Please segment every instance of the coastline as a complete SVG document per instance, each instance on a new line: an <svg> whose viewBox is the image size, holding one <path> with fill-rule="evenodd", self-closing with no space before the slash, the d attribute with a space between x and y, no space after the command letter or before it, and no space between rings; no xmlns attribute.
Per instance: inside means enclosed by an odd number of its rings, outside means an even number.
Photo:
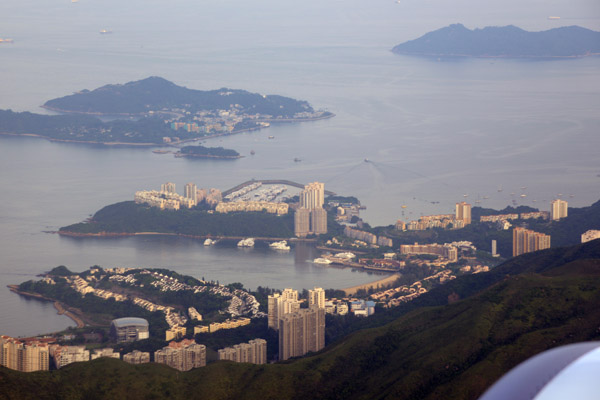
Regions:
<svg viewBox="0 0 600 400"><path fill-rule="evenodd" d="M264 127L260 126L220 133L193 138L171 143L157 143L143 142L139 143L125 142L105 142L65 139L59 139L43 135L31 133L20 133L0 132L0 135L15 136L24 136L45 139L54 142L100 145L111 146L144 147L173 147L177 145L214 138L263 129L269 127ZM314 121L331 118L336 115L330 112L328 115L311 118L287 119L271 119L259 120L259 122L290 122L288 123ZM106 116L107 114L87 112L80 112L55 109L50 107L41 106L49 110L66 114L78 114L98 116ZM138 116L138 114L116 114L125 117ZM235 157L222 157L214 156L214 158L240 158L244 156ZM179 156L183 158L188 156Z"/></svg>
<svg viewBox="0 0 600 400"><path fill-rule="evenodd" d="M195 154L187 154L179 152L178 152L173 155L177 158L203 158L224 159L237 159L245 157L241 155L233 156L222 156L206 154L205 155Z"/></svg>
<svg viewBox="0 0 600 400"><path fill-rule="evenodd" d="M57 234L61 236L72 237L88 237L92 238L109 237L149 236L177 236L195 239L208 239L208 238L216 240L240 240L248 238L248 236L233 236L211 235L192 235L177 233L147 232L110 232L88 233L81 233L66 231L44 231L47 233ZM280 237L262 237L252 236L255 240L266 241L268 242L286 240L292 242L314 242L317 240L315 239Z"/></svg>
<svg viewBox="0 0 600 400"><path fill-rule="evenodd" d="M433 57L467 58L490 59L501 59L528 60L526 59L535 60L545 60L575 59L600 56L600 53L594 53L566 56L552 56L550 55L544 56L524 55L520 56L500 55L482 55L462 54L440 53L418 53L414 52L394 51L392 48L391 52L398 55L412 56Z"/></svg>
<svg viewBox="0 0 600 400"><path fill-rule="evenodd" d="M84 321L69 308L65 307L65 305L58 301L44 296L36 293L25 292L18 289L20 287L17 285L7 285L10 291L17 294L22 296L36 299L42 301L52 302L56 310L58 315L64 315L68 317L75 322L78 328L83 328L85 325Z"/></svg>
<svg viewBox="0 0 600 400"><path fill-rule="evenodd" d="M349 288L341 289L345 292L347 296L351 296L355 294L358 290L362 289L367 290L373 288L381 287L392 284L395 281L402 275L400 274L394 274L386 277L373 282L355 286Z"/></svg>

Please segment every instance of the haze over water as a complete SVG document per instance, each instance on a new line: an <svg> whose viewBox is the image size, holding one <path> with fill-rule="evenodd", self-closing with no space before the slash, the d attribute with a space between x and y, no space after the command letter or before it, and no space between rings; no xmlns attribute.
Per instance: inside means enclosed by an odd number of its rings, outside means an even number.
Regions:
<svg viewBox="0 0 600 400"><path fill-rule="evenodd" d="M186 182L225 190L245 180L283 178L305 183L317 180L341 195L356 195L368 209L361 214L371 225L390 225L398 219L417 219L421 214L453 212L455 201L481 201L480 206L502 208L516 202L546 209L559 192L575 207L587 206L600 198L600 165L598 158L600 115L600 58L534 62L490 59L436 60L394 55L389 51L394 45L458 21L469 28L512 24L531 31L575 24L600 31L600 7L595 1L559 2L488 2L484 11L468 0L453 2L451 9L445 1L310 1L296 2L254 1L107 1L81 0L77 2L32 0L0 3L0 37L13 37L14 43L0 45L0 108L18 111L46 112L38 107L47 100L81 90L158 75L188 88L208 90L226 87L302 99L336 114L336 118L308 123L273 126L267 130L207 141L207 145L233 148L247 157L233 161L188 160L153 154L149 150L52 143L39 139L0 137L0 183L3 188L0 215L0 334L25 335L62 329L72 322L56 315L52 305L25 300L5 289L62 263L77 272L94 265L166 267L187 274L227 283L240 281L248 287L345 287L377 279L364 273L315 266L305 261L317 256L310 247L284 255L257 249L247 252L224 248L205 248L197 241L169 238L145 238L74 240L42 232L80 221L107 204L132 199L135 190L158 188L164 181L176 182L180 192ZM546 19L550 14L563 17L560 21ZM100 35L102 28L114 33Z"/></svg>

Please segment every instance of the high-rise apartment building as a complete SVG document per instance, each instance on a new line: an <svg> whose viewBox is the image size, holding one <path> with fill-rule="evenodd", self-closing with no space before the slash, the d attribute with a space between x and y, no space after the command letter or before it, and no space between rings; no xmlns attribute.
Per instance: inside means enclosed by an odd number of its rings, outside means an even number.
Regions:
<svg viewBox="0 0 600 400"><path fill-rule="evenodd" d="M308 297L309 307L314 306L318 307L319 308L325 308L325 292L322 288L318 288L316 286L313 290L309 290L308 295Z"/></svg>
<svg viewBox="0 0 600 400"><path fill-rule="evenodd" d="M471 223L471 205L463 201L464 202L456 203L456 211L455 216L456 220L463 221L464 225L467 225Z"/></svg>
<svg viewBox="0 0 600 400"><path fill-rule="evenodd" d="M218 354L219 360L227 360L235 362L240 362L256 364L265 364L267 360L267 344L266 340L258 338L258 339L251 340L247 343L243 343L221 349L218 350Z"/></svg>
<svg viewBox="0 0 600 400"><path fill-rule="evenodd" d="M523 254L539 250L550 248L550 236L545 234L519 227L515 227L513 230L513 257Z"/></svg>
<svg viewBox="0 0 600 400"><path fill-rule="evenodd" d="M192 200L194 206L198 204L198 199L197 186L193 183L187 183L185 186L185 198Z"/></svg>
<svg viewBox="0 0 600 400"><path fill-rule="evenodd" d="M47 344L35 341L25 343L17 339L7 336L0 336L0 365L10 369L26 372L30 372L42 370L49 370L49 349Z"/></svg>
<svg viewBox="0 0 600 400"><path fill-rule="evenodd" d="M311 232L315 234L323 234L327 233L327 213L325 209L321 208L316 208L311 211L311 220L310 218L311 226Z"/></svg>
<svg viewBox="0 0 600 400"><path fill-rule="evenodd" d="M319 351L325 346L325 309L314 306L308 309L301 309L294 313L284 315L279 321L279 360L285 360L294 357L302 356L311 351Z"/></svg>
<svg viewBox="0 0 600 400"><path fill-rule="evenodd" d="M290 288L286 288L282 293L276 293L268 296L268 327L277 330L279 329L279 320L283 315L296 312L300 309L300 304L298 300L298 292Z"/></svg>
<svg viewBox="0 0 600 400"><path fill-rule="evenodd" d="M600 230L589 230L587 231L581 235L581 243L585 243L592 240L599 239L600 239Z"/></svg>
<svg viewBox="0 0 600 400"><path fill-rule="evenodd" d="M299 207L296 211L295 216L295 234L299 237L304 237L309 234L320 234L327 233L327 211L323 209L324 199L324 183L317 182L313 182L306 185L299 195Z"/></svg>
<svg viewBox="0 0 600 400"><path fill-rule="evenodd" d="M134 350L134 351L123 355L123 361L124 361L130 364L138 364L149 363L150 361L150 353L148 352L142 352L138 350Z"/></svg>
<svg viewBox="0 0 600 400"><path fill-rule="evenodd" d="M85 350L85 346L68 346L50 345L50 353L54 360L54 363L57 369L59 369L69 364L76 362L84 362L90 360L90 354L89 350Z"/></svg>
<svg viewBox="0 0 600 400"><path fill-rule="evenodd" d="M295 211L294 218L294 232L297 237L303 237L307 236L310 232L310 210L303 208L299 208Z"/></svg>
<svg viewBox="0 0 600 400"><path fill-rule="evenodd" d="M161 192L174 193L176 193L176 187L175 183L169 182L166 183L161 185Z"/></svg>
<svg viewBox="0 0 600 400"><path fill-rule="evenodd" d="M564 218L568 216L568 202L560 199L556 199L551 202L551 219L554 220L558 220L562 218Z"/></svg>
<svg viewBox="0 0 600 400"><path fill-rule="evenodd" d="M306 185L299 195L300 207L309 209L310 210L317 208L322 208L324 203L324 183L317 182L313 182Z"/></svg>
<svg viewBox="0 0 600 400"><path fill-rule="evenodd" d="M202 367L206 365L206 348L204 345L198 344L193 340L189 339L185 339L179 342L172 342L167 346L159 350L154 353L154 362L165 364L180 371L187 371L193 368Z"/></svg>

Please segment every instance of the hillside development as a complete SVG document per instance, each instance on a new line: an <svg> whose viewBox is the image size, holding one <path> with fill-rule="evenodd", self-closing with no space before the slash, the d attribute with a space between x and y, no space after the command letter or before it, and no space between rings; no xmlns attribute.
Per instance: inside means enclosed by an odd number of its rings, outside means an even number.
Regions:
<svg viewBox="0 0 600 400"><path fill-rule="evenodd" d="M338 340L321 352L305 358L276 364L257 366L220 362L185 373L180 373L160 365L128 365L117 360L102 359L82 364L72 364L58 371L29 374L0 369L0 391L9 398L63 398L82 399L87 398L256 399L294 399L303 397L317 399L446 399L450 398L475 399L500 376L525 359L547 349L574 342L600 339L600 239L582 245L544 250L514 258L486 273L463 276L434 289L413 301L366 319L354 329L364 328Z"/></svg>

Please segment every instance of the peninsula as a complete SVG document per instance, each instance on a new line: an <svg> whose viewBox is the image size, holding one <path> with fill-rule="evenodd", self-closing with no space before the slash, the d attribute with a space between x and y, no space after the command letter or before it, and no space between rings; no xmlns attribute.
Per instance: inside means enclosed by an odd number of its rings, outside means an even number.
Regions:
<svg viewBox="0 0 600 400"><path fill-rule="evenodd" d="M68 115L43 115L26 112L14 112L10 110L0 110L0 134L39 136L58 141L112 145L178 145L185 142L267 128L274 122L302 122L334 117L332 113L324 111L315 111L308 102L276 95L263 95L242 90L224 88L210 91L186 89L157 76L141 80L120 85L108 85L92 90L83 90L71 95L47 101L43 107L49 110ZM108 121L100 120L100 116L115 118Z"/></svg>
<svg viewBox="0 0 600 400"><path fill-rule="evenodd" d="M405 42L394 47L391 51L397 54L443 57L491 57L514 58L561 58L580 57L600 54L600 33L577 26L561 27L539 32L529 32L512 25L501 27L489 27L471 30L460 24L454 24L447 27L428 33L417 39Z"/></svg>

